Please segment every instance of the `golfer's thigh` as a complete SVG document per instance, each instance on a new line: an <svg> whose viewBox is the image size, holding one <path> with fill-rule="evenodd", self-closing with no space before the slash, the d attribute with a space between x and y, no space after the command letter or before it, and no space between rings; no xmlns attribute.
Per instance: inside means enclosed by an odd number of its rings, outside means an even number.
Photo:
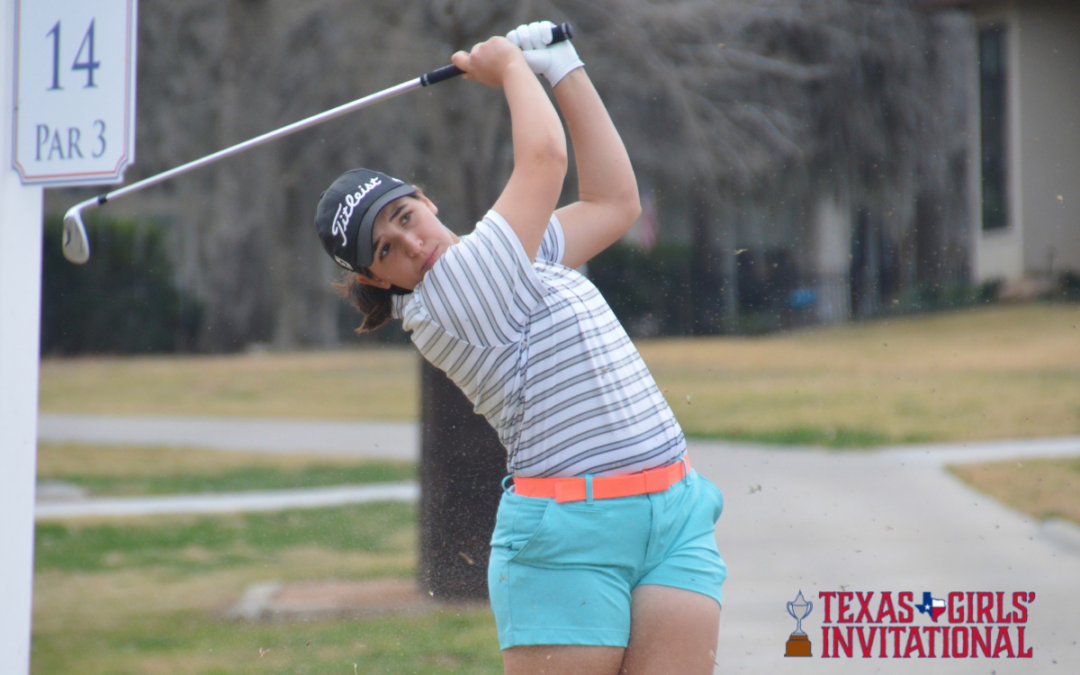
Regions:
<svg viewBox="0 0 1080 675"><path fill-rule="evenodd" d="M659 585L640 585L633 590L631 610L631 632L624 660L622 673L626 675L711 675L714 669L719 627L720 606L713 598L691 591Z"/></svg>
<svg viewBox="0 0 1080 675"><path fill-rule="evenodd" d="M623 660L624 649L620 647L611 647L568 645L534 645L513 647L503 650L504 668L506 675L617 675Z"/></svg>

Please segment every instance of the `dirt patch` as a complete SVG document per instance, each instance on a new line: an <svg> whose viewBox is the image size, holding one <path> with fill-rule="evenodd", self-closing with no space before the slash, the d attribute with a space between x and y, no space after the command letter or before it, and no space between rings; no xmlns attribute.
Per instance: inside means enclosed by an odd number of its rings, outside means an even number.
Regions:
<svg viewBox="0 0 1080 675"><path fill-rule="evenodd" d="M231 617L252 620L269 620L273 621L324 618L336 616L367 616L414 615L433 610L442 604L418 587L414 580L385 578L355 582L335 581L303 582L289 584L271 583L256 584L249 587L241 601L227 613Z"/></svg>

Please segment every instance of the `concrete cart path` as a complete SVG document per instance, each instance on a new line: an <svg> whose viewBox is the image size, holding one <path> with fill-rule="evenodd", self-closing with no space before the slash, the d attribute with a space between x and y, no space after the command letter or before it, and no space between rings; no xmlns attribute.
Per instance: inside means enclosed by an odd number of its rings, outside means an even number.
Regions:
<svg viewBox="0 0 1080 675"><path fill-rule="evenodd" d="M730 573L725 585L718 672L813 673L929 672L934 673L1080 673L1080 540L1073 525L1043 526L966 487L915 449L870 453L841 453L808 450L796 451L694 442L690 453L696 469L719 485L727 501L718 526L718 539ZM874 642L873 658L863 658L856 639L852 658L821 659L824 604L818 593L843 590L875 593L872 607L883 592L911 591L917 604L925 591L945 600L950 592L1002 591L1009 600L1016 591L1035 592L1024 640L1034 651L1031 659L951 659L928 658L893 659L892 636L888 644L889 658L878 658L879 643ZM802 626L812 642L813 658L784 658L785 641L796 626L785 607L800 591L815 605ZM947 616L934 623L916 611L913 626L947 625ZM1073 440L1073 454L1080 454L1080 444ZM837 621L835 601L830 619Z"/></svg>
<svg viewBox="0 0 1080 675"><path fill-rule="evenodd" d="M308 508L326 508L354 504L391 501L415 501L419 499L419 486L414 481L365 485L347 485L300 489L254 490L235 492L144 497L127 497L51 500L39 499L35 507L35 517L37 521L62 518L183 514L229 513Z"/></svg>

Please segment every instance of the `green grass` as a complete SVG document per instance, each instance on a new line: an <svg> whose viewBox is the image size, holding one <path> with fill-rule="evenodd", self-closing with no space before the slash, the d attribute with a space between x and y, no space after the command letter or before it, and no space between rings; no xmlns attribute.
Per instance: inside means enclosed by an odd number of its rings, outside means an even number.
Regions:
<svg viewBox="0 0 1080 675"><path fill-rule="evenodd" d="M31 672L37 675L188 675L268 673L499 673L503 670L493 618L487 608L446 606L421 615L372 619L344 618L320 621L248 622L225 617L251 584L264 582L361 581L385 577L414 578L417 555L416 505L392 502L332 508L243 514L74 519L41 522L36 525ZM41 444L38 456L39 478L82 484L96 494L145 494L296 487L415 478L416 466L406 463L357 461L353 458L232 452L136 446L90 446L75 444Z"/></svg>
<svg viewBox="0 0 1080 675"><path fill-rule="evenodd" d="M729 430L712 433L689 433L688 436L694 438L732 440L777 445L819 446L837 449L863 449L889 445L927 442L930 437L913 434L902 436L891 436L872 430L845 428L810 427L803 426L794 428L759 431L741 431Z"/></svg>
<svg viewBox="0 0 1080 675"><path fill-rule="evenodd" d="M39 404L41 411L125 415L205 415L225 417L340 419L416 420L419 413L419 355L411 348L373 348L320 352L229 355L50 358L41 361Z"/></svg>
<svg viewBox="0 0 1080 675"><path fill-rule="evenodd" d="M152 673L215 675L263 675L267 673L302 673L306 675L402 675L407 673L493 675L503 672L493 620L487 611L475 609L444 609L428 615L374 620L344 619L285 624L255 624L214 619L197 612L177 612L146 617L119 630L99 629L91 625L73 626L62 635L36 636L32 647L32 674L129 675Z"/></svg>
<svg viewBox="0 0 1080 675"><path fill-rule="evenodd" d="M35 541L35 571L54 570L86 572L150 567L202 573L229 566L261 563L276 551L290 548L309 547L339 552L401 553L400 537L415 523L415 506L396 503L381 503L328 509L300 510L241 514L224 517L186 517L167 520L152 519L139 523L121 521L84 524L77 521L37 524Z"/></svg>
<svg viewBox="0 0 1080 675"><path fill-rule="evenodd" d="M65 475L62 480L84 488L92 495L124 496L205 493L235 491L301 488L402 481L416 479L415 467L403 464L374 463L355 467L316 466L293 471L262 467L230 470L216 475L154 475L150 474L123 476Z"/></svg>
<svg viewBox="0 0 1080 675"><path fill-rule="evenodd" d="M1080 524L1080 457L1056 459L1032 459L1019 461L990 462L952 466L948 469L962 480L1013 508L1037 519L1064 518Z"/></svg>
<svg viewBox="0 0 1080 675"><path fill-rule="evenodd" d="M957 442L990 439L1080 435L1080 307L1073 305L1031 304L877 320L839 327L824 327L754 338L675 338L638 343L639 349L685 432L692 436L802 442L831 446L854 446L915 441Z"/></svg>
<svg viewBox="0 0 1080 675"><path fill-rule="evenodd" d="M93 496L123 496L177 494L318 487L338 485L405 481L416 479L416 466L412 463L310 455L282 455L263 453L218 451L150 446L95 446L69 443L63 444L41 443L38 448L38 481L61 481L85 488Z"/></svg>
<svg viewBox="0 0 1080 675"><path fill-rule="evenodd" d="M238 601L249 584L268 581L301 582L414 576L416 553L416 506L388 503L325 509L221 516L129 518L105 520L70 520L37 525L31 671L36 675L186 675L290 673L324 674L378 673L499 674L503 672L493 617L484 606L441 606L425 614L393 617L253 622L226 618L226 610Z"/></svg>

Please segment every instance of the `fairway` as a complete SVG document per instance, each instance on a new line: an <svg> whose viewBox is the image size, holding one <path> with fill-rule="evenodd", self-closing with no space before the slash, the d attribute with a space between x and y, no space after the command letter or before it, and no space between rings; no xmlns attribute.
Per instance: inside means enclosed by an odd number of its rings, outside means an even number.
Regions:
<svg viewBox="0 0 1080 675"><path fill-rule="evenodd" d="M343 581L413 576L416 557L415 506L400 504L374 504L330 509L221 516L136 518L50 522L37 525L31 672L42 675L111 675L122 673L206 674L211 673L352 673L357 672L500 673L501 665L493 618L486 608L446 606L414 616L256 622L228 618L227 611L252 583L278 582Z"/></svg>
<svg viewBox="0 0 1080 675"><path fill-rule="evenodd" d="M341 616L317 620L253 622L227 616L251 584L414 578L417 556L416 505L378 503L332 508L243 514L61 519L36 523L32 674L172 673L177 674L296 672L346 674L355 672L500 673L501 663L492 615L483 607L442 606L413 616ZM276 455L177 448L44 444L39 448L38 479L69 482L96 496L134 495L275 488L412 479L415 465L310 455Z"/></svg>
<svg viewBox="0 0 1080 675"><path fill-rule="evenodd" d="M336 351L204 356L104 357L42 360L41 369L40 411L127 415L207 415L223 417L269 417L339 419L416 420L419 414L419 356L412 347Z"/></svg>
<svg viewBox="0 0 1080 675"><path fill-rule="evenodd" d="M1080 305L1030 304L901 317L760 337L702 337L637 341L639 349L688 436L861 447L900 442L980 440L1080 434ZM131 415L187 415L335 419L417 420L419 416L419 356L408 347L255 355L45 359L41 367L40 405L43 412Z"/></svg>
<svg viewBox="0 0 1080 675"><path fill-rule="evenodd" d="M1080 307L1074 305L1026 305L888 319L761 338L697 339L664 340L642 344L640 349L686 431L692 435L853 447L901 442L957 441L1073 435L1080 432Z"/></svg>

